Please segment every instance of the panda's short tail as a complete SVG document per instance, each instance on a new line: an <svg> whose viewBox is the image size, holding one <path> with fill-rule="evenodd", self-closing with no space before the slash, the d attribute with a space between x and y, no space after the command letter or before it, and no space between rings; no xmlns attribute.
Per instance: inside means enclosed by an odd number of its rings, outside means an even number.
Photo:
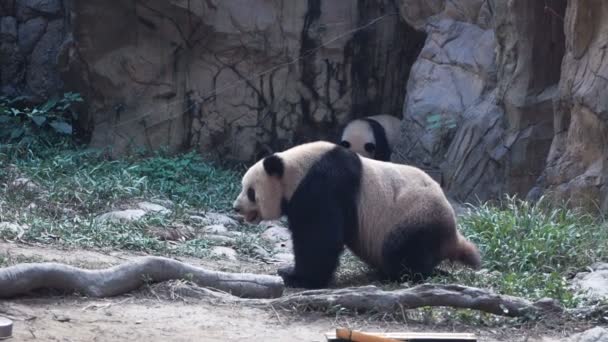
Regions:
<svg viewBox="0 0 608 342"><path fill-rule="evenodd" d="M449 257L452 261L457 261L474 269L479 269L481 266L481 256L477 248L473 243L469 241L462 235L458 234L457 243L452 250Z"/></svg>

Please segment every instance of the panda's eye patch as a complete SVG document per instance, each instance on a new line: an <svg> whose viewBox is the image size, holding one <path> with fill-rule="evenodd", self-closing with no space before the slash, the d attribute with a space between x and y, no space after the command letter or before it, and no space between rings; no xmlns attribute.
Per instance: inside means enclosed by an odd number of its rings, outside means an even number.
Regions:
<svg viewBox="0 0 608 342"><path fill-rule="evenodd" d="M348 141L341 141L340 145L346 148L350 148L351 145L350 144Z"/></svg>
<svg viewBox="0 0 608 342"><path fill-rule="evenodd" d="M364 149L369 153L373 153L374 152L376 147L375 144L371 143L367 143L364 145Z"/></svg>
<svg viewBox="0 0 608 342"><path fill-rule="evenodd" d="M247 196L249 200L249 201L254 202L256 201L255 194L255 190L253 188L249 188L247 191Z"/></svg>

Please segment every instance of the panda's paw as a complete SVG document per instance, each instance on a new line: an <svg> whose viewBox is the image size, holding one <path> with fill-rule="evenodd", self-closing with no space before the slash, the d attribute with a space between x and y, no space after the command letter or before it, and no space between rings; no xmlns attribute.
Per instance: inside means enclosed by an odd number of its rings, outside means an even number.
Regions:
<svg viewBox="0 0 608 342"><path fill-rule="evenodd" d="M278 269L277 271L278 275L282 277L285 286L293 288L318 289L322 288L327 285L327 282L313 277L303 277L297 274L294 266L286 266Z"/></svg>
<svg viewBox="0 0 608 342"><path fill-rule="evenodd" d="M305 287L300 278L296 276L295 269L296 268L292 265L288 266L286 266L282 267L277 270L277 274L283 278L283 281L286 287L290 287L295 288Z"/></svg>
<svg viewBox="0 0 608 342"><path fill-rule="evenodd" d="M285 266L278 268L277 273L279 276L284 277L289 276L293 276L295 272L295 268L294 265L287 265L289 266Z"/></svg>

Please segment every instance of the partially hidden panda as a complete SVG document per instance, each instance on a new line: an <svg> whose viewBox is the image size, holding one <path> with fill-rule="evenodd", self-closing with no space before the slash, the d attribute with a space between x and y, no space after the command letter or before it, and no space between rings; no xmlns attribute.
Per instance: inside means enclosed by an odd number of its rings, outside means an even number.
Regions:
<svg viewBox="0 0 608 342"><path fill-rule="evenodd" d="M392 150L399 135L400 119L390 115L383 114L356 119L348 123L343 129L340 142L341 145L354 151L365 157L385 161L390 161Z"/></svg>
<svg viewBox="0 0 608 342"><path fill-rule="evenodd" d="M242 179L242 190L232 205L234 210L252 224L287 216L292 238L296 265L279 268L278 273L288 287L325 288L332 279L345 245L357 256L378 271L382 278L397 280L404 276L422 279L432 274L435 268L442 260L449 259L476 268L480 266L481 258L476 246L458 233L454 211L437 182L419 168L365 158L339 145L322 140L296 146L279 153L275 153L260 160L248 169Z"/></svg>

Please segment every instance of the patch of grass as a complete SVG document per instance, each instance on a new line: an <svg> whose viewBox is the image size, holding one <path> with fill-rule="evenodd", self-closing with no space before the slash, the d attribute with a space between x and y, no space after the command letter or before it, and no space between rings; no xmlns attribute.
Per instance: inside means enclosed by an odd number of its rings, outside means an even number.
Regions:
<svg viewBox="0 0 608 342"><path fill-rule="evenodd" d="M206 241L199 239L177 244L161 241L150 231L150 227L168 227L188 221L190 211L200 212L209 211L221 212L229 209L240 188L240 175L237 171L222 169L194 152L172 156L159 152L147 157L136 156L112 160L103 152L75 148L69 145L61 144L51 148L45 146L30 149L27 153L17 152L5 147L5 153L0 155L0 220L21 224L29 227L21 239L45 243L58 243L75 246L105 248L116 248L164 254L169 253L203 256L208 246ZM115 224L94 220L99 214L117 209L134 208L134 203L146 199L171 200L171 214L150 214L139 220L128 223ZM15 184L17 179L23 177L32 180L35 184L34 189ZM5 230L0 232L0 238L15 239L15 233Z"/></svg>
<svg viewBox="0 0 608 342"><path fill-rule="evenodd" d="M49 150L37 151L11 158L7 157L0 170L0 182L10 182L12 177L16 177L15 172L36 182L44 191L39 194L38 200L46 205L58 208L72 208L82 213L94 213L111 208L122 201L137 197L169 199L179 204L195 207L199 209L226 210L238 192L240 184L238 172L228 170L223 170L194 152L176 156L169 156L159 153L147 158L134 157L111 161L104 152L58 148ZM20 192L12 192L7 187L2 195L6 196L19 203L30 200Z"/></svg>
<svg viewBox="0 0 608 342"><path fill-rule="evenodd" d="M471 207L468 214L460 218L459 222L463 233L479 247L483 260L483 267L488 271L480 274L467 271L455 272L456 281L482 287L492 287L502 293L533 299L548 297L560 300L564 305L573 306L580 302L568 287L568 279L576 272L591 264L608 256L608 226L605 222L586 214L582 214L565 208L551 208L542 200L534 204L508 196L500 206L483 205L478 207Z"/></svg>

